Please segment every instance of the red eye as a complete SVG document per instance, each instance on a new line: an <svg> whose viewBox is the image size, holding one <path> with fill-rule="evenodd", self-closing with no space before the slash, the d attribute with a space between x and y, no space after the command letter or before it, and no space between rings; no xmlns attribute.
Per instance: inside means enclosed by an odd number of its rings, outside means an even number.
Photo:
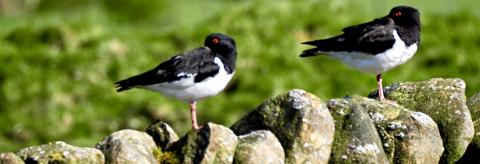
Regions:
<svg viewBox="0 0 480 164"><path fill-rule="evenodd" d="M395 16L397 16L397 17L402 15L403 14L399 11L397 11L396 13L395 11Z"/></svg>
<svg viewBox="0 0 480 164"><path fill-rule="evenodd" d="M212 41L213 44L218 44L220 41L220 39L218 38L213 38Z"/></svg>

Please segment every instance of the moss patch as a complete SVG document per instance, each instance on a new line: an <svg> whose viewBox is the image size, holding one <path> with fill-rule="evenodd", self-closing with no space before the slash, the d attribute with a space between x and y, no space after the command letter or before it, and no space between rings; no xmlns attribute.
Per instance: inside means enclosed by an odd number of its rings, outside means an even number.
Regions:
<svg viewBox="0 0 480 164"><path fill-rule="evenodd" d="M180 163L178 158L175 154L175 153L167 151L162 151L162 149L160 148L155 148L152 150L153 154L157 160L160 164L176 164Z"/></svg>

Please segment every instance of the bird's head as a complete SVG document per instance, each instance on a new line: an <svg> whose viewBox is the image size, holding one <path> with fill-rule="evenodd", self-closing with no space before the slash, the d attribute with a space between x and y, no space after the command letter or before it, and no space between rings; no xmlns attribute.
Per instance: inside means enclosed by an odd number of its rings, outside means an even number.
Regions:
<svg viewBox="0 0 480 164"><path fill-rule="evenodd" d="M212 52L214 52L223 55L229 54L233 53L236 54L236 45L234 39L224 34L218 33L213 33L209 35L208 35L205 40L204 43L205 46L212 50Z"/></svg>
<svg viewBox="0 0 480 164"><path fill-rule="evenodd" d="M392 8L388 16L386 16L394 20L395 25L402 26L420 26L420 20L419 15L420 15L418 10L412 7L406 6L399 6Z"/></svg>

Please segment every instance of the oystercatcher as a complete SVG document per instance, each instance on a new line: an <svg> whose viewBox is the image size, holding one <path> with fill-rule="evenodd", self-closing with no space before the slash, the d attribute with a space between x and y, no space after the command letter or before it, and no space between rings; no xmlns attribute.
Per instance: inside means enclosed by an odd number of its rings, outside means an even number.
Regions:
<svg viewBox="0 0 480 164"><path fill-rule="evenodd" d="M419 11L413 7L405 6L398 6L391 9L388 15L369 22L344 28L342 34L330 38L305 42L301 43L317 47L305 50L299 57L304 57L315 56L319 54L323 54L339 60L346 64L363 72L376 74L379 96L380 101L385 101L382 85L382 73L408 61L416 53L420 38L420 24Z"/></svg>
<svg viewBox="0 0 480 164"><path fill-rule="evenodd" d="M226 35L218 33L214 33L207 36L204 42L204 47L200 47L174 56L158 65L158 66L144 73L116 82L117 93L132 88L142 88L157 92L190 103L191 119L193 129L199 129L196 118L196 102L204 98L216 95L225 88L227 84L231 79L235 72L235 65L237 53L236 46L234 39Z"/></svg>

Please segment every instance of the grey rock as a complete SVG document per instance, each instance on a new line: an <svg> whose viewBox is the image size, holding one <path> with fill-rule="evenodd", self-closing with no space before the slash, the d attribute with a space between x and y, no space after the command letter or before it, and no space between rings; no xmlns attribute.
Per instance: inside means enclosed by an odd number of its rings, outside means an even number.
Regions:
<svg viewBox="0 0 480 164"><path fill-rule="evenodd" d="M327 163L329 159L335 130L333 120L325 104L320 99L313 95L302 90L295 89L287 92L276 97L266 101L246 116L242 118L230 128L238 135L243 135L258 130L268 130L274 133L279 140L285 152L286 163Z"/></svg>
<svg viewBox="0 0 480 164"><path fill-rule="evenodd" d="M8 153L0 153L0 164L24 164L24 161L19 157L15 154L11 152L6 152Z"/></svg>
<svg viewBox="0 0 480 164"><path fill-rule="evenodd" d="M167 124L161 121L157 121L148 126L147 130L146 128L146 133L150 135L153 139L158 147L159 147L163 150L164 150L174 142L176 142L179 138L172 128Z"/></svg>
<svg viewBox="0 0 480 164"><path fill-rule="evenodd" d="M421 112L414 112L394 103L384 102L357 96L355 96L347 100L348 106L358 108L367 111L370 117L373 121L383 143L383 147L389 159L392 163L403 163L434 164L438 163L444 150L439 130L435 122L427 115Z"/></svg>
<svg viewBox="0 0 480 164"><path fill-rule="evenodd" d="M470 110L474 126L475 133L471 145L480 150L480 93L478 93L472 97L467 101L468 109Z"/></svg>
<svg viewBox="0 0 480 164"><path fill-rule="evenodd" d="M127 129L125 130L121 130L113 133L95 146L99 149L105 154L105 159L107 163L117 164L132 163L153 164L157 164L158 162L153 153L158 150L152 138L146 133L134 130Z"/></svg>
<svg viewBox="0 0 480 164"><path fill-rule="evenodd" d="M239 142L235 151L234 162L236 164L283 164L285 160L285 156L284 151L280 143L273 133L269 131L263 130L259 130L237 137L239 138Z"/></svg>
<svg viewBox="0 0 480 164"><path fill-rule="evenodd" d="M475 131L474 137L472 141L468 147L465 153L460 160L455 163L464 164L474 163L478 163L478 156L480 153L480 93L478 93L473 96L467 100L467 105L471 113Z"/></svg>
<svg viewBox="0 0 480 164"><path fill-rule="evenodd" d="M173 161L178 161L181 163L232 163L234 155L236 145L238 140L236 135L232 131L226 127L212 123L207 123L201 129L189 131L188 133L177 142L173 143L166 151L168 152L172 152L176 155L175 159L167 159ZM160 161L164 162L164 157L160 157ZM169 161L165 161L166 163Z"/></svg>
<svg viewBox="0 0 480 164"><path fill-rule="evenodd" d="M397 83L387 86L385 89L385 94L387 99L395 101L399 104L410 110L423 112L431 117L437 124L439 128L445 150L441 158L441 163L453 163L459 159L463 155L474 135L474 128L470 112L467 107L466 102L465 91L466 83L461 79L449 79L436 78L426 81ZM370 95L375 97L375 92Z"/></svg>
<svg viewBox="0 0 480 164"><path fill-rule="evenodd" d="M34 146L22 149L17 154L21 159L27 163L37 163L41 164L54 163L68 163L72 164L89 163L96 163L100 164L105 162L103 154L98 149L92 148L83 148L72 146L60 141L55 142L38 146Z"/></svg>
<svg viewBox="0 0 480 164"><path fill-rule="evenodd" d="M381 140L373 122L370 118L367 110L362 107L356 102L351 99L333 99L326 103L335 121L335 138L330 159L330 163L389 163L389 160L383 149Z"/></svg>

